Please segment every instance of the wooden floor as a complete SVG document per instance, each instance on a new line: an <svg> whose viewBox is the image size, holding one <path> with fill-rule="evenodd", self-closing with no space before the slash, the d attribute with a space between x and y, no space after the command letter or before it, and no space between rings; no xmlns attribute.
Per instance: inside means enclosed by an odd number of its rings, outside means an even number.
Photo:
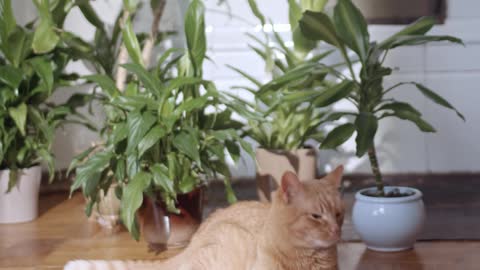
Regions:
<svg viewBox="0 0 480 270"><path fill-rule="evenodd" d="M67 261L75 259L149 259L160 260L176 254L179 250L171 250L157 255L148 252L146 242L136 242L124 231L112 233L103 230L93 222L87 220L83 213L83 198L78 195L64 202L65 195L54 195L42 198L41 216L34 222L11 225L0 225L0 269L18 270L23 269L61 269ZM359 270L380 269L397 270L402 269L415 270L480 269L480 241L436 241L434 242L419 242L414 250L397 253L379 253L366 250L362 243L340 243L339 250L340 269L348 270L352 269Z"/></svg>

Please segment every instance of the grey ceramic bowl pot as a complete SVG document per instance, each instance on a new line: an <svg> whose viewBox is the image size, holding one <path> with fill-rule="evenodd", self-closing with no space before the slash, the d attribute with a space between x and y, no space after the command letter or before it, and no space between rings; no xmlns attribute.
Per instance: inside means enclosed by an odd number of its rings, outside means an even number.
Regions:
<svg viewBox="0 0 480 270"><path fill-rule="evenodd" d="M413 194L405 197L393 198L386 198L370 197L362 194L366 191L376 189L373 188L362 189L356 193L352 216L353 223L356 230L369 249L377 251L388 252L400 251L413 248L415 242L424 225L425 215L424 205L422 199L422 193L418 190L413 188L388 186L384 188L387 192L397 187L402 192L409 192Z"/></svg>

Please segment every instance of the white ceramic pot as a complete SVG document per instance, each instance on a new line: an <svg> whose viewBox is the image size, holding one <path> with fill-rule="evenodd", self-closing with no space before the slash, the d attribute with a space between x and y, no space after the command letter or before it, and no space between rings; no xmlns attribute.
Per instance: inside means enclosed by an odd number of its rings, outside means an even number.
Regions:
<svg viewBox="0 0 480 270"><path fill-rule="evenodd" d="M397 187L401 193L408 192L413 194L409 196L393 198L380 198L367 196L363 193L376 188L369 188L361 190L356 193L352 216L353 223L356 230L369 249L378 251L389 252L399 251L413 248L415 242L424 225L425 215L424 205L422 199L422 193L417 189L405 187L398 187L389 186L384 188L387 192Z"/></svg>
<svg viewBox="0 0 480 270"><path fill-rule="evenodd" d="M40 166L35 166L30 168L21 170L18 171L18 180L16 184L9 193L7 193L10 170L0 170L0 224L5 223L17 223L30 221L35 219L38 215L38 198L42 171Z"/></svg>

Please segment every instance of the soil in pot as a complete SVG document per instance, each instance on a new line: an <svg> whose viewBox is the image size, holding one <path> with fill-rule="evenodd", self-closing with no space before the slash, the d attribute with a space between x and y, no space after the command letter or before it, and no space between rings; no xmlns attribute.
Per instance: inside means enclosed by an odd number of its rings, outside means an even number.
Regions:
<svg viewBox="0 0 480 270"><path fill-rule="evenodd" d="M158 252L162 251L168 248L184 247L188 244L191 238L201 224L204 205L204 188L198 188L187 194L179 194L177 197L177 207L181 213L176 214L167 212L164 203L160 200L156 200L146 197L140 210L141 232L151 251Z"/></svg>
<svg viewBox="0 0 480 270"><path fill-rule="evenodd" d="M383 195L376 189L364 190L366 191L361 192L362 195L371 197L384 198L397 198L406 197L414 195L414 192L406 190L407 191L402 191L398 188L394 188L391 190L385 190L383 194Z"/></svg>

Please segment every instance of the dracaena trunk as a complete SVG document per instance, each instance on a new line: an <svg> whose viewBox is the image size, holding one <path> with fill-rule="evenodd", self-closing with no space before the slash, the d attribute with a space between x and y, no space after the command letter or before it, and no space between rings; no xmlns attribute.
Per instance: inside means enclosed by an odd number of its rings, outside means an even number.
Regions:
<svg viewBox="0 0 480 270"><path fill-rule="evenodd" d="M372 171L374 175L376 184L377 192L378 196L385 196L384 185L381 172L379 166L376 151L375 146L372 145L368 150L368 154Z"/></svg>

